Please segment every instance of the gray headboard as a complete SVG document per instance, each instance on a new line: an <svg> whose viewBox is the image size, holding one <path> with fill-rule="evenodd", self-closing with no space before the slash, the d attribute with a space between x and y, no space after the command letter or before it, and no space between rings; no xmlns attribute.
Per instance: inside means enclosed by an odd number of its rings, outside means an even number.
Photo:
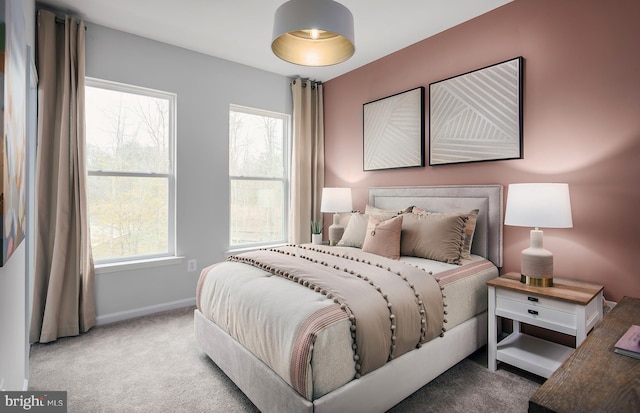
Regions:
<svg viewBox="0 0 640 413"><path fill-rule="evenodd" d="M382 187L369 189L369 204L376 207L386 209L403 209L409 206L414 206L436 212L467 211L479 209L478 217L472 245L472 253L488 258L498 267L503 267L503 187L499 185L453 185L449 186Z"/></svg>

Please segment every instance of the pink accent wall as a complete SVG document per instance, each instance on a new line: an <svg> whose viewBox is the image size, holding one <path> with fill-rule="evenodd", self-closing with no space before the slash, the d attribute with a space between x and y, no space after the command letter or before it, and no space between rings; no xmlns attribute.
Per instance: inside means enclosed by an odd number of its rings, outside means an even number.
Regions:
<svg viewBox="0 0 640 413"><path fill-rule="evenodd" d="M325 83L325 186L349 186L353 188L354 208L365 209L368 187L455 184L503 184L506 198L508 183L527 182L568 182L570 187L574 227L570 229L545 229L545 247L555 253L555 276L605 284L605 298L618 301L625 295L640 297L640 221L636 210L640 205L640 22L640 2L636 0L517 0L509 4ZM513 58L524 56L524 159L365 172L362 167L362 104L419 86L426 87L425 123L428 146L428 87L430 83ZM529 228L504 226L505 263L502 272L519 271L521 250L529 245Z"/></svg>

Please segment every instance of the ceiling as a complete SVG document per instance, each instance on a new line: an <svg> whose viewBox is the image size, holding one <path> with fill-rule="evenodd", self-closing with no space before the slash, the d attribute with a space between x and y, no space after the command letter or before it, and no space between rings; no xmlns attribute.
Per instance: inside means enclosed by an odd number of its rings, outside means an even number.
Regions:
<svg viewBox="0 0 640 413"><path fill-rule="evenodd" d="M354 17L356 51L353 57L344 63L325 67L305 67L282 61L270 51L274 11L287 0L40 0L37 4L82 18L87 22L104 26L283 75L293 77L299 76L321 81L327 81L447 29L508 3L513 0L338 0L350 9Z"/></svg>

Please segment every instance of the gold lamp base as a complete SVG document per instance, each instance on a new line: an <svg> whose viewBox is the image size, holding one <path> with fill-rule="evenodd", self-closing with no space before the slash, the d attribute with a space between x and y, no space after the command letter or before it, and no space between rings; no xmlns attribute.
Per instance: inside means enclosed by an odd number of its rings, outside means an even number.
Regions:
<svg viewBox="0 0 640 413"><path fill-rule="evenodd" d="M528 276L521 274L521 278L520 279L521 283L531 286L544 287L552 287L553 285L553 279L552 277L546 278L540 278Z"/></svg>

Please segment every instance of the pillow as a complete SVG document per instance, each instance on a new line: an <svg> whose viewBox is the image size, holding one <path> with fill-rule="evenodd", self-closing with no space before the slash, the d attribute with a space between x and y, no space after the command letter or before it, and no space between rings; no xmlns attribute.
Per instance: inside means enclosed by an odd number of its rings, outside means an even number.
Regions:
<svg viewBox="0 0 640 413"><path fill-rule="evenodd" d="M342 237L337 244L339 246L362 248L366 233L369 217L368 215L360 213L352 213L349 220Z"/></svg>
<svg viewBox="0 0 640 413"><path fill-rule="evenodd" d="M414 256L454 264L459 264L462 257L462 249L464 238L464 229L467 218L460 215L452 215L416 214L411 213L404 216L400 251L401 255Z"/></svg>
<svg viewBox="0 0 640 413"><path fill-rule="evenodd" d="M413 206L408 207L403 210L388 210L375 207L370 205L366 205L365 214L372 216L380 220L386 220L405 213L412 212Z"/></svg>
<svg viewBox="0 0 640 413"><path fill-rule="evenodd" d="M398 260L400 256L400 243L403 219L403 215L400 215L387 220L380 220L374 217L369 217L365 237L362 248L363 251L386 257L391 259Z"/></svg>
<svg viewBox="0 0 640 413"><path fill-rule="evenodd" d="M475 231L479 210L477 209L467 212L449 212L443 213L433 212L416 207L413 207L412 213L417 214L429 214L442 216L458 214L462 216L466 216L467 218L464 230L464 240L462 248L462 259L471 259L471 250L473 238Z"/></svg>

